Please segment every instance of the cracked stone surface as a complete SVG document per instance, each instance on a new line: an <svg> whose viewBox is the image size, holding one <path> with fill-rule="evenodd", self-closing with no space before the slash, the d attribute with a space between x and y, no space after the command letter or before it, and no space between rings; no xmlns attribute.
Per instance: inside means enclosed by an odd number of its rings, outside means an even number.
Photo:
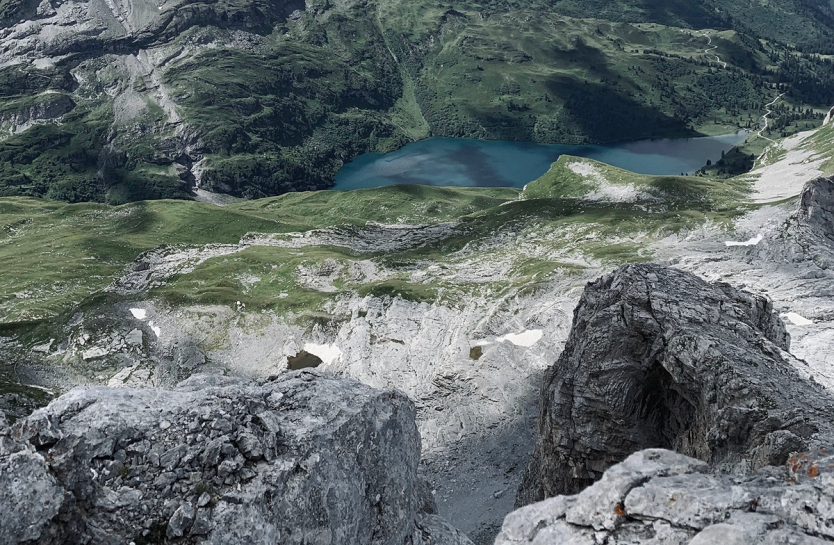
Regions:
<svg viewBox="0 0 834 545"><path fill-rule="evenodd" d="M34 381L57 392L72 384L98 382L116 386L172 386L192 373L214 369L258 379L284 371L286 359L311 343L340 349L341 356L319 368L381 388L398 388L415 402L424 452L421 473L431 482L441 514L480 544L491 543L506 513L513 509L514 493L535 441L537 402L543 372L560 356L570 330L572 314L586 283L611 269L609 265L571 251L570 241L588 233L550 231L539 226L508 227L482 239L475 239L455 256L455 267L428 261L415 266L411 281L430 284L441 278L480 283L512 278L513 254L577 263L582 269L537 281L536 288L476 294L456 304L426 303L368 296L333 297L322 309L334 319L329 324L301 325L292 318L217 306L172 307L147 298L147 289L214 257L233 254L248 246L271 245L292 248L333 244L357 253L356 260L346 262L340 278L365 278L368 282L386 279L393 271L367 254L368 248L417 248L448 236L466 236L459 226L445 224L432 230L421 226L371 226L315 230L307 233L247 236L238 244L159 248L141 256L111 289L120 293L137 293L97 319L80 315L71 335L32 350L51 363L27 368ZM651 233L642 238L653 258L711 281L720 281L770 298L791 337L790 348L798 375L834 389L834 272L827 257L834 245L820 235L819 211L830 210L824 180L818 180L819 190L807 192L799 200L760 207L739 218L729 233L726 226L711 224L658 239ZM542 340L529 347L498 340L510 334L541 330ZM771 436L771 449L793 448L791 430L776 430ZM752 240L762 235L757 246L726 247L725 240ZM80 362L84 352L99 347L108 355ZM129 343L133 329L142 332L142 345ZM136 307L148 312L145 319L134 318L129 310ZM792 323L790 312L812 323ZM29 413L5 410L10 419ZM476 346L482 352L477 360L470 355ZM310 273L333 272L322 266ZM594 471L599 475L614 459ZM83 367L84 375L70 374Z"/></svg>
<svg viewBox="0 0 834 545"><path fill-rule="evenodd" d="M664 449L647 449L633 454L621 463L609 469L598 482L574 496L558 496L519 509L507 516L494 545L549 544L569 545L630 544L653 545L703 545L772 544L820 545L834 541L834 457L826 448L792 457L784 467L769 466L754 474L745 476L713 475L705 462Z"/></svg>
<svg viewBox="0 0 834 545"><path fill-rule="evenodd" d="M429 487L416 476L421 451L414 406L401 392L379 390L308 369L256 382L213 375L196 375L171 390L93 387L74 389L11 427L0 421L0 543L120 543L176 540L180 543L330 543L335 544L472 545L466 537L438 516Z"/></svg>

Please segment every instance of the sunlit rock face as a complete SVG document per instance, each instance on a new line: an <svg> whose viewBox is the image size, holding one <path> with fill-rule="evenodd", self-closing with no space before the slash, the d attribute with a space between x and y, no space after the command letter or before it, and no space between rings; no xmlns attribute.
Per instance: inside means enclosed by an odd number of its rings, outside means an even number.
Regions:
<svg viewBox="0 0 834 545"><path fill-rule="evenodd" d="M806 184L800 197L797 213L797 221L807 232L834 247L834 178L820 178Z"/></svg>

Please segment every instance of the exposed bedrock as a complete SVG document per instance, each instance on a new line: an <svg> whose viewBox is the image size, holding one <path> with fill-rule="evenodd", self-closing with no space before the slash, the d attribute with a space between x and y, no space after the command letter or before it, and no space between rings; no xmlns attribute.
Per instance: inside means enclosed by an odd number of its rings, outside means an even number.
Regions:
<svg viewBox="0 0 834 545"><path fill-rule="evenodd" d="M833 443L834 397L820 385L802 378L796 368L807 365L788 354L789 337L767 298L741 292L724 283L709 283L689 273L657 265L627 265L588 285L574 313L574 324L564 351L545 377L540 397L539 434L535 452L519 490L517 506L557 495L577 493L599 479L607 468L644 448L667 448L708 462L714 470L745 474L765 466L783 464L793 452Z"/></svg>
<svg viewBox="0 0 834 545"><path fill-rule="evenodd" d="M575 496L559 496L521 508L507 516L495 545L595 545L603 543L653 545L822 545L834 541L834 458L826 449L804 454L789 461L789 467L767 467L752 475L737 477L710 474L708 463L667 450L651 449L638 452L607 471L600 481Z"/></svg>
<svg viewBox="0 0 834 545"><path fill-rule="evenodd" d="M256 383L213 375L195 376L171 390L94 387L75 389L11 427L0 421L0 543L198 543L282 543L471 545L469 540L437 516L430 488L416 476L421 447L412 402L399 392L375 390L359 383L305 369Z"/></svg>
<svg viewBox="0 0 834 545"><path fill-rule="evenodd" d="M804 187L799 200L797 215L797 220L801 227L810 235L815 236L819 240L825 241L829 244L834 244L834 177L820 178L807 183Z"/></svg>
<svg viewBox="0 0 834 545"><path fill-rule="evenodd" d="M790 262L812 262L822 269L834 270L834 177L818 178L805 184L798 200L795 214L787 221L779 236L757 247L751 247L749 254L755 259L784 259Z"/></svg>

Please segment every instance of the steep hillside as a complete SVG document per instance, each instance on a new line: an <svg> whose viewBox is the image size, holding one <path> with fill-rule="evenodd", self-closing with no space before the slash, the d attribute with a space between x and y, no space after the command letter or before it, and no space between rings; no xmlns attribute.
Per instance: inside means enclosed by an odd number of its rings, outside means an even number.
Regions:
<svg viewBox="0 0 834 545"><path fill-rule="evenodd" d="M831 59L794 50L796 28L812 29L804 50L826 52L827 9L765 10L732 2L724 11L684 2L606 2L460 3L452 5L382 0L342 3L238 0L210 3L188 0L134 0L105 4L76 0L40 3L9 0L0 5L0 194L46 197L59 200L121 203L145 199L193 197L195 188L253 198L328 187L339 167L360 153L389 150L430 135L568 143L611 142L651 137L711 134L758 125L769 103L782 93L768 128L777 135L817 125L825 108L833 102ZM770 22L758 24L753 15L764 12Z"/></svg>

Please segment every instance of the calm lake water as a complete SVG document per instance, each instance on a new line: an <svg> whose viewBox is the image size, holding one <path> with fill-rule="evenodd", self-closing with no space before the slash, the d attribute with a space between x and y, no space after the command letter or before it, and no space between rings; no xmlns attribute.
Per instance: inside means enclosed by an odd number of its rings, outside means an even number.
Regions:
<svg viewBox="0 0 834 545"><path fill-rule="evenodd" d="M387 154L371 153L362 155L346 165L336 174L334 190L348 190L398 184L417 184L443 186L515 187L520 188L544 174L560 155L565 154L589 158L642 174L677 175L696 171L710 159L714 162L721 157L721 153L743 142L749 134L745 130L738 133L714 137L648 140L614 145L572 146L449 138L431 138L409 144L398 150Z"/></svg>

